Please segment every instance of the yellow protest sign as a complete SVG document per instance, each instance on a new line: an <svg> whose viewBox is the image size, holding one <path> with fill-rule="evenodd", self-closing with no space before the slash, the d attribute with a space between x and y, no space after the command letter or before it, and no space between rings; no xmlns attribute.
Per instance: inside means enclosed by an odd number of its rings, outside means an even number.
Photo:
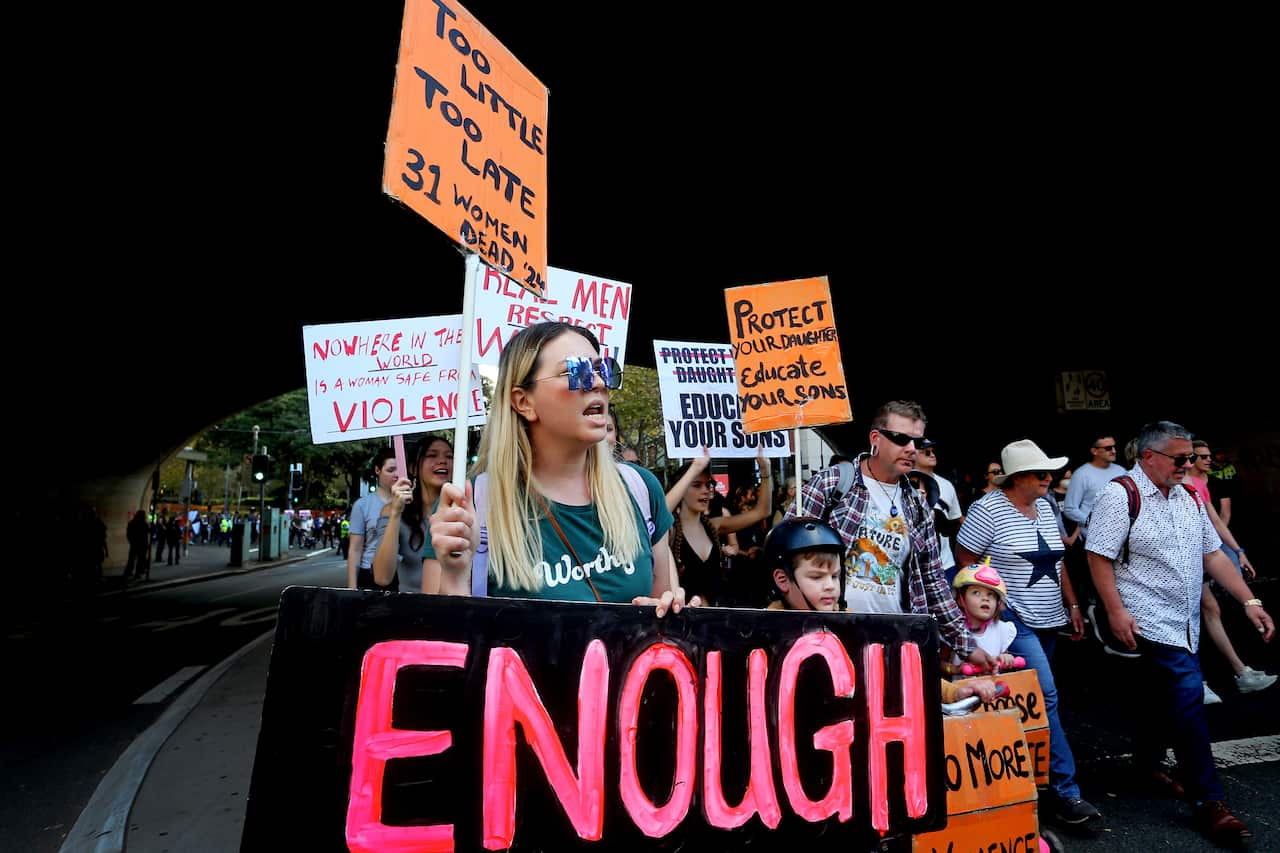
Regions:
<svg viewBox="0 0 1280 853"><path fill-rule="evenodd" d="M851 418L851 408L844 376L829 287L826 276L785 282L730 288L725 293L743 426L749 432L849 422Z"/></svg>
<svg viewBox="0 0 1280 853"><path fill-rule="evenodd" d="M547 89L463 7L451 0L406 0L383 174L383 191L406 205L494 267L507 270L510 277L538 296L544 295L547 264L546 239L546 159Z"/></svg>

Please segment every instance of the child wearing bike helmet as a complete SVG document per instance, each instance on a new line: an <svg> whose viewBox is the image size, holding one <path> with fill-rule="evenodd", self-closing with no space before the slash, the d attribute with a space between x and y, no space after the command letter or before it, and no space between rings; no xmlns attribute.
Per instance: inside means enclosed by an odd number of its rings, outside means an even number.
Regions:
<svg viewBox="0 0 1280 853"><path fill-rule="evenodd" d="M843 542L837 531L817 518L798 517L782 521L771 529L765 543L766 566L771 570L776 594L779 598L768 605L768 609L835 611L839 605L841 559L844 549Z"/></svg>
<svg viewBox="0 0 1280 853"><path fill-rule="evenodd" d="M990 556L980 565L971 565L960 570L953 580L957 603L966 616L968 626L978 646L994 658L1002 669L1015 666L1015 658L1007 651L1016 635L1016 627L1010 622L1000 620L999 615L1006 605L1007 588L1003 580L995 569L990 566ZM952 662L953 666L962 664L957 655Z"/></svg>
<svg viewBox="0 0 1280 853"><path fill-rule="evenodd" d="M843 542L838 532L818 518L794 517L780 522L771 529L764 545L766 565L771 569L777 597L766 609L781 610L806 610L836 612L840 607ZM993 701L997 692L997 684L979 679L956 686L944 679L942 683L942 701L949 704L976 694L985 702Z"/></svg>

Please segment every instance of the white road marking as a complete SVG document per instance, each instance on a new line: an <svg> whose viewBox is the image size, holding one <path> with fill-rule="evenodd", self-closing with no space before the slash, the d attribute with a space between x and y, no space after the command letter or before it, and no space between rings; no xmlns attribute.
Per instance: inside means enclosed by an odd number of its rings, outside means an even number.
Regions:
<svg viewBox="0 0 1280 853"><path fill-rule="evenodd" d="M280 580L278 576L263 584L240 589L227 594L209 599L209 601L214 602L222 601L228 599L242 597L267 589L274 587L280 587Z"/></svg>
<svg viewBox="0 0 1280 853"><path fill-rule="evenodd" d="M141 696L132 703L136 705L160 704L165 701L174 693L206 669L206 666L189 666L182 669Z"/></svg>
<svg viewBox="0 0 1280 853"><path fill-rule="evenodd" d="M156 631L163 631L176 629L233 612L238 608L224 607L203 613L199 613L188 617L178 617L167 620L154 620L132 626L136 628L150 628Z"/></svg>
<svg viewBox="0 0 1280 853"><path fill-rule="evenodd" d="M1215 762L1218 767L1227 767L1268 762L1280 760L1280 735L1272 735L1229 741L1224 741L1211 744Z"/></svg>
<svg viewBox="0 0 1280 853"><path fill-rule="evenodd" d="M1215 764L1218 768L1264 763L1280 760L1280 735L1271 735L1236 740L1215 742L1210 744ZM1170 766L1176 766L1176 759L1172 750L1167 750L1164 762ZM1122 761L1131 759L1132 755L1127 753L1115 756L1115 760Z"/></svg>
<svg viewBox="0 0 1280 853"><path fill-rule="evenodd" d="M274 621L277 617L277 605L270 606L244 612L228 618L219 623L219 627L237 627Z"/></svg>

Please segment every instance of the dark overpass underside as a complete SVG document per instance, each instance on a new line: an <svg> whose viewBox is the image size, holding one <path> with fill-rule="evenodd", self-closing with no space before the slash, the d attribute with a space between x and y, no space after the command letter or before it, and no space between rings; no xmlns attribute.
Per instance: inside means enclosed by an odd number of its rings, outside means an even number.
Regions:
<svg viewBox="0 0 1280 853"><path fill-rule="evenodd" d="M724 287L824 274L830 277L856 423L829 431L837 446L859 448L870 410L889 397L920 399L952 459L976 463L1024 435L1076 460L1100 425L1125 440L1143 420L1171 416L1252 461L1256 490L1274 503L1276 451L1269 244L1274 241L1272 143L1247 49L1214 59L1156 56L1137 46L961 37L807 8L801 18L774 8L754 16L688 8L471 2L467 7L550 89L548 246L552 265L632 282L636 289L630 339L635 363L645 363L650 338L726 341ZM32 204L28 225L58 237L31 289L36 314L15 320L21 354L41 353L38 366L16 370L17 392L51 451L76 458L72 474L43 486L64 495L79 481L130 474L154 463L202 428L249 404L303 385L302 325L460 311L462 258L432 226L380 194L382 157L400 27L399 3L335 10L296 7L166 20L166 36L127 35L96 48L91 94L78 103L75 133L57 136L43 201ZM1055 383L1062 370L1106 370L1113 409L1108 413L1060 413Z"/></svg>

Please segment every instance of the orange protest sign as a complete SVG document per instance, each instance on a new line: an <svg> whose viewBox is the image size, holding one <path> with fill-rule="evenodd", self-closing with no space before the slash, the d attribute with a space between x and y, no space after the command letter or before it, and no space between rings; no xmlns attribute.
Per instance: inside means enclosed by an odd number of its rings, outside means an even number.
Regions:
<svg viewBox="0 0 1280 853"><path fill-rule="evenodd" d="M744 430L754 432L851 421L851 408L843 371L828 282L825 277L732 288L724 291Z"/></svg>
<svg viewBox="0 0 1280 853"><path fill-rule="evenodd" d="M912 850L916 853L953 853L957 851L1000 851L1004 853L1039 853L1039 838L1036 802L1029 802L993 810L974 812L958 816L949 816L946 828L933 833L917 834L912 841Z"/></svg>
<svg viewBox="0 0 1280 853"><path fill-rule="evenodd" d="M544 295L546 272L546 151L547 89L465 9L451 0L406 0L384 166L383 189L494 267L508 270L511 277L536 295Z"/></svg>
<svg viewBox="0 0 1280 853"><path fill-rule="evenodd" d="M1048 722L1043 693L1035 670L1026 669L1015 672L1002 673L997 676L983 676L984 680L1003 681L1009 688L1010 693L982 706L985 711L1016 710L1020 713L1020 722L1026 734L1027 745L1030 751L1037 784L1047 784L1049 751ZM974 679L961 679L957 684Z"/></svg>
<svg viewBox="0 0 1280 853"><path fill-rule="evenodd" d="M944 739L946 752L947 814L953 815L1034 800L1036 796L1033 761L1017 712L1011 710L1002 712L971 714L961 717L944 718Z"/></svg>

